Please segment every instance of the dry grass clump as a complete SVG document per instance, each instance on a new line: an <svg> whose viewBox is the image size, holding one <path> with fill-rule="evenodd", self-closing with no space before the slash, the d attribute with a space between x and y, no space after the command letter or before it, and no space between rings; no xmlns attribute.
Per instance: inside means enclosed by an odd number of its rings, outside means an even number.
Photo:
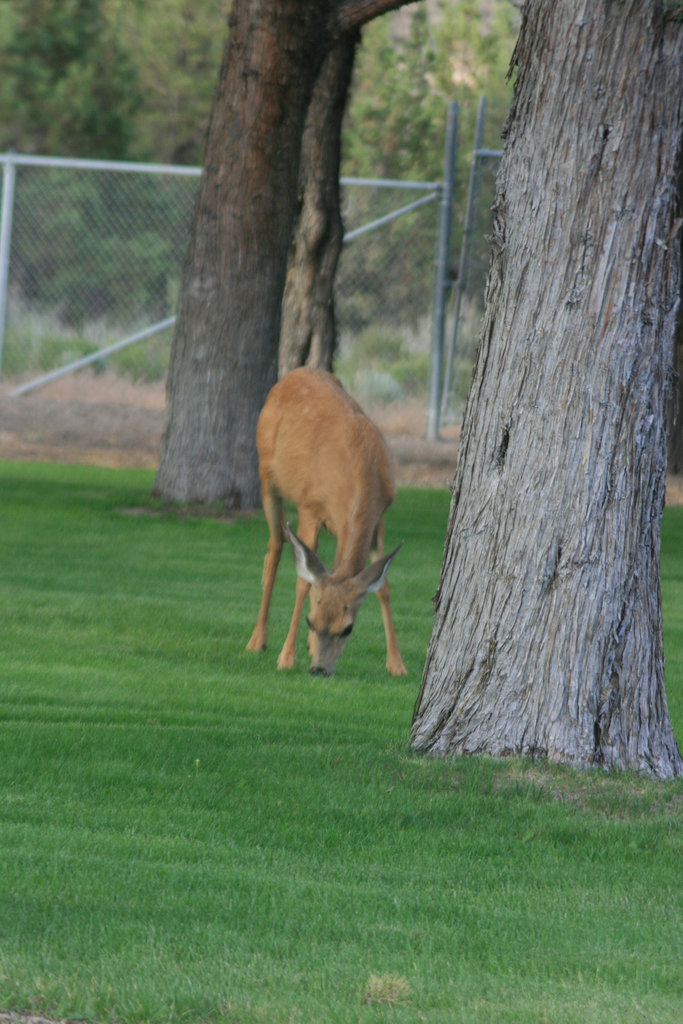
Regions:
<svg viewBox="0 0 683 1024"><path fill-rule="evenodd" d="M363 1000L364 1004L384 1004L392 1006L398 1003L404 1003L409 1001L413 994L409 983L405 977L397 974L387 974L377 975L373 974L368 978L364 989Z"/></svg>

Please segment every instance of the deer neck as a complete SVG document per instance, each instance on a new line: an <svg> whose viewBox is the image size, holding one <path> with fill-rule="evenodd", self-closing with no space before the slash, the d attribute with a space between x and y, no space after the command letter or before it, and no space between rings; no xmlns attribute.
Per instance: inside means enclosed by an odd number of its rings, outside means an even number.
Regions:
<svg viewBox="0 0 683 1024"><path fill-rule="evenodd" d="M338 579L353 577L365 567L369 556L373 534L376 526L376 517L369 515L367 504L359 497L354 503L351 514L343 528L337 531L337 548L331 574Z"/></svg>

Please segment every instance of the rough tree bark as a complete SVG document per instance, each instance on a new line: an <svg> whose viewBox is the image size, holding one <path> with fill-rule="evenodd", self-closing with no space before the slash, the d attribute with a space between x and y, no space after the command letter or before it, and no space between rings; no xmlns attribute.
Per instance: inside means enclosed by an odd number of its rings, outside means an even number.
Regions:
<svg viewBox="0 0 683 1024"><path fill-rule="evenodd" d="M674 358L674 372L668 417L668 471L675 474L683 474L683 310L679 307L679 317L676 335Z"/></svg>
<svg viewBox="0 0 683 1024"><path fill-rule="evenodd" d="M229 35L210 123L202 175L188 252L184 266L168 383L168 412L154 492L174 501L222 502L233 508L258 506L260 497L255 440L256 422L265 397L277 377L280 318L287 259L297 208L297 188L304 123L318 72L332 46L371 18L402 5L407 0L328 0L316 4L301 0L233 0Z"/></svg>
<svg viewBox="0 0 683 1024"><path fill-rule="evenodd" d="M316 82L303 136L299 191L301 205L289 258L283 301L279 356L279 376L299 366L307 365L331 370L336 341L334 306L334 281L343 239L339 184L342 123L350 82L358 36L356 32L349 32L328 53Z"/></svg>
<svg viewBox="0 0 683 1024"><path fill-rule="evenodd" d="M674 374L668 410L667 432L668 436L668 471L677 474L683 474L683 245L681 249L680 300L674 350ZM678 216L683 218L683 141L679 153L678 180Z"/></svg>
<svg viewBox="0 0 683 1024"><path fill-rule="evenodd" d="M169 408L155 492L177 501L224 502L232 507L255 507L260 499L254 431L263 398L276 379L281 297L294 216L302 131L312 89L324 53L323 42L330 3L309 4L301 0L264 0L257 4L236 0L232 10L230 31L213 108L194 223L184 267L168 384Z"/></svg>
<svg viewBox="0 0 683 1024"><path fill-rule="evenodd" d="M665 404L679 291L679 239L674 225L676 156L683 118L683 23L667 16L662 3L639 0L528 0L515 53L518 77L497 188L493 249L480 347L464 423L433 632L410 737L414 749L435 754L545 755L552 760L637 770L664 778L681 773L683 764L672 732L665 699L658 553L666 469Z"/></svg>

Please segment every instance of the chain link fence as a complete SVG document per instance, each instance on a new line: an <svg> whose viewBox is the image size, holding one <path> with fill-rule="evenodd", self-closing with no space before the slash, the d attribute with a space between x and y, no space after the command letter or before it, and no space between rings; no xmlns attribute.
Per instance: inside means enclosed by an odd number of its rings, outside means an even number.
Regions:
<svg viewBox="0 0 683 1024"><path fill-rule="evenodd" d="M3 198L0 225L0 370L3 380L19 391L86 364L129 382L162 381L168 366L173 323L200 171L192 168L4 155L0 155L3 170ZM434 273L439 231L441 186L437 183L342 178L343 219L347 233L337 273L335 298L339 346L335 370L361 401L387 401L413 397L427 404L434 314ZM447 337L441 414L444 422L456 419L468 390L481 315L488 254L487 237L499 153L475 150L464 224L454 226L444 317Z"/></svg>
<svg viewBox="0 0 683 1024"><path fill-rule="evenodd" d="M185 249L199 173L191 169L145 168L132 165L16 157L5 168L5 193L10 172L13 178L2 363L2 376L22 380L45 373L89 354L174 314L179 284L179 273ZM152 380L164 375L168 360L169 330L116 356L116 370L137 379ZM3 229L6 233L6 207L3 203Z"/></svg>
<svg viewBox="0 0 683 1024"><path fill-rule="evenodd" d="M483 96L479 101L460 245L459 260L452 281L452 294L449 313L449 336L446 352L440 414L442 422L447 423L460 418L469 389L484 307L486 279L490 256L489 233L492 220L492 205L495 198L497 173L502 151L483 147L483 141L486 115L486 100Z"/></svg>
<svg viewBox="0 0 683 1024"><path fill-rule="evenodd" d="M491 207L495 197L496 178L500 157L497 151L485 151L473 157L473 169L474 191L472 195L472 205L467 207L458 266L453 284L453 294L449 304L447 351L441 407L441 418L443 423L459 420L469 391L474 360L479 340L490 254Z"/></svg>
<svg viewBox="0 0 683 1024"><path fill-rule="evenodd" d="M21 383L94 358L95 369L105 366L134 380L151 381L164 377L168 363L172 326L198 182L198 169L4 156L5 194L8 174L12 175L10 199L4 203L3 232L8 239L2 362L2 376ZM365 381L353 355L359 345L368 349L368 358L406 363L397 368L407 388L418 387L427 367L438 188L435 183L342 180L344 219L347 233L336 284L340 363L363 387L373 375L372 365ZM376 387L390 391L392 386L376 371Z"/></svg>

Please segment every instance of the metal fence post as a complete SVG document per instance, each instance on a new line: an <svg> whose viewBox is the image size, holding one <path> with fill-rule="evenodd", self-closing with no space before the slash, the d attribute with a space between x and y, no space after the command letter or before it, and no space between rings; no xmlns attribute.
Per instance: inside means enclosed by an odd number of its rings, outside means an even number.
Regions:
<svg viewBox="0 0 683 1024"><path fill-rule="evenodd" d="M486 97L480 96L478 105L473 154L468 190L464 229L459 263L452 334L447 357L446 373L442 399L441 415L445 416L453 391L453 376L454 360L459 330L462 296L467 287L471 241L475 226L475 200L478 182L480 153L483 136L486 106Z"/></svg>
<svg viewBox="0 0 683 1024"><path fill-rule="evenodd" d="M12 153L8 153L3 159L3 177L2 200L0 212L0 374L2 370L2 354L4 335L9 272L10 244L15 182L15 165Z"/></svg>
<svg viewBox="0 0 683 1024"><path fill-rule="evenodd" d="M444 168L441 192L440 214L435 273L433 329L430 374L430 390L427 427L428 440L437 440L439 436L440 415L443 381L443 362L446 296L450 286L449 275L449 263L450 245L459 106L457 102L449 103L444 156Z"/></svg>

